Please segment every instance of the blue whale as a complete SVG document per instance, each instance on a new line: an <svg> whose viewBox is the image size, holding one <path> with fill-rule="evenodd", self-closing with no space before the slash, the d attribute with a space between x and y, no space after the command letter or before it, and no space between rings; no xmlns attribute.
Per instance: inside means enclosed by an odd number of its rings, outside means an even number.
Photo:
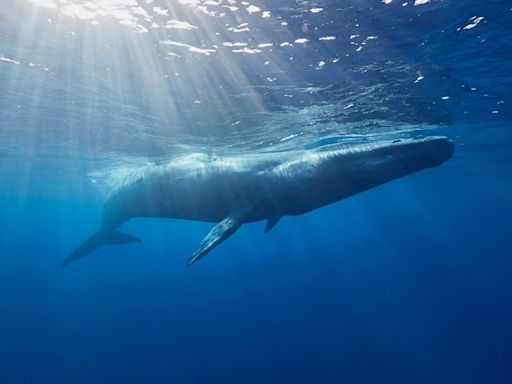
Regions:
<svg viewBox="0 0 512 384"><path fill-rule="evenodd" d="M265 232L270 231L282 216L303 214L401 177L426 168L438 166L453 157L454 143L443 135L422 138L385 141L353 145L331 144L314 149L225 156L214 156L196 153L183 156L163 164L146 166L132 173L113 188L105 201L101 229L82 244L62 262L62 267L89 254L105 244L123 244L141 242L137 238L119 231L119 227L126 221L135 217L176 218L217 223L204 239L197 250L188 260L187 265L191 265L235 232L243 224L267 219Z"/></svg>

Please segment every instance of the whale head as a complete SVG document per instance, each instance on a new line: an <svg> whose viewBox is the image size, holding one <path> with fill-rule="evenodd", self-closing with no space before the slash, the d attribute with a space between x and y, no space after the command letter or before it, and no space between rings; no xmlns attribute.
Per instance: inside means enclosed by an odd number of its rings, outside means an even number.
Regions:
<svg viewBox="0 0 512 384"><path fill-rule="evenodd" d="M431 136L419 138L395 140L384 145L375 151L375 156L389 162L389 165L406 174L424 169L438 166L452 158L454 150L454 143L446 137L442 136Z"/></svg>
<svg viewBox="0 0 512 384"><path fill-rule="evenodd" d="M320 169L320 176L316 183L322 185L325 195L323 200L333 202L353 195L377 186L421 170L438 166L451 158L454 151L454 143L445 136L431 136L429 137L378 141L347 147L337 148L331 146L327 152L329 159Z"/></svg>
<svg viewBox="0 0 512 384"><path fill-rule="evenodd" d="M371 144L367 147L362 149L360 153L355 156L359 170L364 169L363 173L363 177L368 183L377 185L424 169L438 166L450 159L453 155L454 149L454 143L446 137L442 136L432 136L427 137L408 139L401 139Z"/></svg>

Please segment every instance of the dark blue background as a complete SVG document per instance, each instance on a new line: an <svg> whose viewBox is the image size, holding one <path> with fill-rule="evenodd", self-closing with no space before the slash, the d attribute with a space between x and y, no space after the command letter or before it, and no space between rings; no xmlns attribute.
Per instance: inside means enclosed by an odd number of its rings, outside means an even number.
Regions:
<svg viewBox="0 0 512 384"><path fill-rule="evenodd" d="M511 290L510 183L496 170L500 164L480 162L485 171L466 167L463 150L458 148L458 158L437 169L429 170L312 213L297 218L284 218L272 232L264 236L261 224L246 225L224 245L190 269L183 265L210 225L178 221L136 220L126 225L126 230L144 239L143 245L104 249L63 271L58 268L60 259L96 227L101 207L95 202L77 203L33 198L20 201L13 197L2 201L2 266L0 277L2 381L7 383L62 382L85 383L142 382L218 383L235 382L259 383L263 382L446 383L508 383L512 378Z"/></svg>

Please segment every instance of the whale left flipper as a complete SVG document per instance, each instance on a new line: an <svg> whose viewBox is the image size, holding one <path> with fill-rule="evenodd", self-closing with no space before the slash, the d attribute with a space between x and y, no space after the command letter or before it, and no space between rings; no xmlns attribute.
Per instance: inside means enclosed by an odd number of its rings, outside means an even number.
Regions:
<svg viewBox="0 0 512 384"><path fill-rule="evenodd" d="M241 226L242 222L240 215L235 215L227 217L216 225L212 229L206 236L203 240L198 250L187 261L186 265L189 266L196 262L207 253L229 237Z"/></svg>

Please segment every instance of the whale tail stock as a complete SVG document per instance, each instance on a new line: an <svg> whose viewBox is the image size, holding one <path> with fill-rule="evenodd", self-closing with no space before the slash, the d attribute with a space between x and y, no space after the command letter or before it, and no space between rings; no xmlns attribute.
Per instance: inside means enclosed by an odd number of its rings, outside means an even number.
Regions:
<svg viewBox="0 0 512 384"><path fill-rule="evenodd" d="M94 234L70 254L61 264L61 268L63 268L72 262L81 258L93 252L105 244L118 244L141 243L141 240L135 237L116 230L112 231L101 230Z"/></svg>

